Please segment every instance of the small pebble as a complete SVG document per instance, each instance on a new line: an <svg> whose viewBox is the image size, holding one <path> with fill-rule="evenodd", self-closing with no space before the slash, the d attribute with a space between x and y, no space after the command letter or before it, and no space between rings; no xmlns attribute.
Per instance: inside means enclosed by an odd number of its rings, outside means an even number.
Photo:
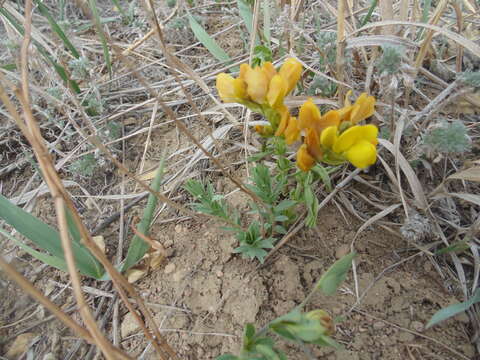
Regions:
<svg viewBox="0 0 480 360"><path fill-rule="evenodd" d="M223 272L219 270L216 272L216 276L219 278L223 277Z"/></svg>
<svg viewBox="0 0 480 360"><path fill-rule="evenodd" d="M373 324L373 328L376 330L379 330L385 327L385 323L381 321L378 321Z"/></svg>
<svg viewBox="0 0 480 360"><path fill-rule="evenodd" d="M169 239L164 242L164 247L167 248L171 247L173 244L174 243L172 239Z"/></svg>
<svg viewBox="0 0 480 360"><path fill-rule="evenodd" d="M175 232L177 233L181 233L183 230L182 226L179 224L178 223L175 227Z"/></svg>
<svg viewBox="0 0 480 360"><path fill-rule="evenodd" d="M175 265L174 263L170 263L166 265L164 271L165 274L169 274L173 272L174 270L175 272Z"/></svg>

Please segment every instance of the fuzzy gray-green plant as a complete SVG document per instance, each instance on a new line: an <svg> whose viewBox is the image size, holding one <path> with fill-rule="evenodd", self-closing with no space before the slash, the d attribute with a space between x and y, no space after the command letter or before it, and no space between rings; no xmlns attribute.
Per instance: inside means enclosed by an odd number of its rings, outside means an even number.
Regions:
<svg viewBox="0 0 480 360"><path fill-rule="evenodd" d="M464 72L460 74L460 78L462 82L466 85L470 86L478 90L480 89L480 72L478 71L476 72Z"/></svg>
<svg viewBox="0 0 480 360"><path fill-rule="evenodd" d="M425 134L423 143L428 149L437 153L448 154L461 154L467 152L471 147L471 141L466 126L459 120L455 120L451 122L443 121L434 127Z"/></svg>
<svg viewBox="0 0 480 360"><path fill-rule="evenodd" d="M401 56L402 50L400 47L392 46L385 46L381 49L383 49L383 53L376 65L380 73L394 74L398 72L400 68L401 62Z"/></svg>

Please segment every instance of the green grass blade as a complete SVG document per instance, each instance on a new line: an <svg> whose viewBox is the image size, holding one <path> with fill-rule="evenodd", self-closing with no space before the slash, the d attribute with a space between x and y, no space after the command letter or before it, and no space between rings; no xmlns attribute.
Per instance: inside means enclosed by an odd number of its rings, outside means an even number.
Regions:
<svg viewBox="0 0 480 360"><path fill-rule="evenodd" d="M367 24L370 20L374 10L376 7L378 3L378 0L372 0L370 7L367 13L363 19L362 19L360 27L362 27Z"/></svg>
<svg viewBox="0 0 480 360"><path fill-rule="evenodd" d="M243 0L237 0L237 4L241 18L242 18L249 33L251 34L253 30L253 14L250 5Z"/></svg>
<svg viewBox="0 0 480 360"><path fill-rule="evenodd" d="M112 67L111 63L110 54L105 34L102 28L101 20L99 15L96 0L89 0L89 6L92 12L96 29L100 39L102 45L104 57L109 75L112 76Z"/></svg>
<svg viewBox="0 0 480 360"><path fill-rule="evenodd" d="M57 34L57 35L63 42L65 46L71 53L75 58L80 58L80 55L73 44L70 41L61 28L50 13L47 7L39 0L35 0L35 4L36 4L39 11L48 21L53 32Z"/></svg>
<svg viewBox="0 0 480 360"><path fill-rule="evenodd" d="M63 81L71 86L75 93L80 93L80 89L76 81L69 79L65 70L62 66L58 64L45 48L34 39L32 39L32 42L35 46L39 52L54 68ZM0 6L0 14L17 30L20 35L24 36L24 28L16 19L12 14L3 7Z"/></svg>
<svg viewBox="0 0 480 360"><path fill-rule="evenodd" d="M465 311L469 309L473 304L480 302L480 288L477 288L471 298L464 302L459 303L451 305L443 309L442 309L435 313L428 323L426 327L427 329L437 324L438 323Z"/></svg>
<svg viewBox="0 0 480 360"><path fill-rule="evenodd" d="M14 237L6 231L0 227L0 233L4 235L4 236L8 238L18 246L28 253L32 256L46 264L47 264L56 268L63 271L67 271L67 266L64 260L35 250Z"/></svg>
<svg viewBox="0 0 480 360"><path fill-rule="evenodd" d="M56 230L24 210L10 202L8 199L0 195L0 218L13 227L20 233L31 241L37 246L44 250L49 252L54 257L64 260L64 255L59 234ZM72 249L74 254L76 265L82 274L95 278L100 278L103 274L103 269L99 263L85 247L77 241L72 241Z"/></svg>
<svg viewBox="0 0 480 360"><path fill-rule="evenodd" d="M132 240L124 263L122 267L122 272L127 270L141 260L150 247L150 245L137 235L135 235ZM149 230L158 201L157 197L152 194L150 194L148 198L146 207L141 220L136 229L141 233L148 236ZM162 183L165 162L163 157L160 163L159 167L156 172L154 179L151 185L152 189L158 192Z"/></svg>
<svg viewBox="0 0 480 360"><path fill-rule="evenodd" d="M207 49L216 59L222 62L227 62L231 60L230 56L225 52L194 18L190 13L188 16L190 27L198 41L200 41Z"/></svg>
<svg viewBox="0 0 480 360"><path fill-rule="evenodd" d="M263 31L266 44L267 47L270 47L271 39L271 21L270 6L270 2L268 1L263 1L263 12L264 18L263 27Z"/></svg>
<svg viewBox="0 0 480 360"><path fill-rule="evenodd" d="M16 70L17 67L15 63L10 63L12 64L5 64L0 66L0 68L1 68L7 71L12 71Z"/></svg>

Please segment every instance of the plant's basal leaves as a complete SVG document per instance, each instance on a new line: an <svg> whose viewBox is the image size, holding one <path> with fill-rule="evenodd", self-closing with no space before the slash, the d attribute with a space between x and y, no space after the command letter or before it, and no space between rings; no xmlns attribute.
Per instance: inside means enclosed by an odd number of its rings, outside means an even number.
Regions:
<svg viewBox="0 0 480 360"><path fill-rule="evenodd" d="M322 275L316 286L317 289L321 290L324 294L329 295L333 295L342 282L345 280L346 276L352 265L352 261L356 254L357 253L352 252L336 262L328 269L326 273Z"/></svg>
<svg viewBox="0 0 480 360"><path fill-rule="evenodd" d="M8 238L21 248L32 256L43 262L48 265L56 268L63 271L67 271L67 266L64 260L35 250L14 237L4 230L0 228L0 233L4 235L4 236Z"/></svg>
<svg viewBox="0 0 480 360"><path fill-rule="evenodd" d="M449 306L437 312L431 319L427 324L426 329L438 323L467 310L474 304L480 302L480 288L477 288L472 297L466 301L456 304Z"/></svg>
<svg viewBox="0 0 480 360"><path fill-rule="evenodd" d="M204 29L195 19L191 14L188 14L189 22L191 28L197 40L201 42L218 61L227 62L231 60L229 56Z"/></svg>
<svg viewBox="0 0 480 360"><path fill-rule="evenodd" d="M141 260L150 247L150 245L137 235L135 235L132 240L128 250L127 256L121 270L123 271L127 270ZM144 235L148 235L149 228L157 205L158 200L156 196L150 193L141 221L138 226L138 231ZM164 159L162 159L154 179L151 186L153 190L158 192L162 183L164 164Z"/></svg>
<svg viewBox="0 0 480 360"><path fill-rule="evenodd" d="M0 217L13 227L20 233L41 248L47 251L55 257L64 260L64 255L59 234L56 230L17 206L12 204L8 199L0 195ZM103 268L87 249L77 241L72 241L72 248L75 258L76 265L82 274L99 279L103 274Z"/></svg>

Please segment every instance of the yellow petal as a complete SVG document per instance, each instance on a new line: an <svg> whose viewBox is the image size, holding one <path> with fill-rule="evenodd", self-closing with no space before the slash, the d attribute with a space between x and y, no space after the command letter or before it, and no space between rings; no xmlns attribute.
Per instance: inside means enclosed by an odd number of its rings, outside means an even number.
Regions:
<svg viewBox="0 0 480 360"><path fill-rule="evenodd" d="M375 99L373 96L369 96L365 93L362 93L356 101L352 110L350 117L350 121L355 124L373 115L375 106Z"/></svg>
<svg viewBox="0 0 480 360"><path fill-rule="evenodd" d="M304 142L310 155L314 157L317 161L321 161L322 155L323 157L323 152L320 145L320 138L316 130L312 128L306 130L306 134Z"/></svg>
<svg viewBox="0 0 480 360"><path fill-rule="evenodd" d="M266 75L269 82L270 82L275 75L277 75L277 72L271 62L266 62L262 65L262 69L263 71Z"/></svg>
<svg viewBox="0 0 480 360"><path fill-rule="evenodd" d="M293 144L295 141L299 140L300 136L300 130L298 126L298 122L296 117L290 117L288 123L287 127L284 132L286 143L289 145Z"/></svg>
<svg viewBox="0 0 480 360"><path fill-rule="evenodd" d="M280 136L283 134L287 127L289 121L290 115L288 108L284 105L281 106L281 107L277 109L277 110L280 115L281 119L278 127L275 133L275 136Z"/></svg>
<svg viewBox="0 0 480 360"><path fill-rule="evenodd" d="M237 100L234 82L236 80L231 76L225 73L220 73L216 79L216 85L220 98L225 102L236 102Z"/></svg>
<svg viewBox="0 0 480 360"><path fill-rule="evenodd" d="M299 149L297 153L297 166L303 171L308 171L312 168L315 163L315 159L310 155L307 149L307 145L303 144Z"/></svg>
<svg viewBox="0 0 480 360"><path fill-rule="evenodd" d="M353 109L353 105L348 105L350 106L346 106L340 109L338 109L338 112L340 119L341 122L347 121L351 121L350 120L351 113Z"/></svg>
<svg viewBox="0 0 480 360"><path fill-rule="evenodd" d="M330 126L332 127L328 127L321 132L320 140L320 144L326 148L332 148L332 147L336 142L338 137L337 134L338 129L337 126Z"/></svg>
<svg viewBox="0 0 480 360"><path fill-rule="evenodd" d="M287 84L287 89L286 94L290 93L296 85L299 80L301 76L302 70L302 66L300 62L293 58L288 58L281 67L279 71L279 75L284 78Z"/></svg>
<svg viewBox="0 0 480 360"><path fill-rule="evenodd" d="M247 85L247 92L249 97L255 102L262 105L265 101L266 96L268 87L268 81L267 77L260 67L257 66L253 69L250 68L246 70L245 76L245 80Z"/></svg>
<svg viewBox="0 0 480 360"><path fill-rule="evenodd" d="M244 63L240 65L239 79L240 78L241 78L245 80L247 71L250 69L251 71L251 67L248 64Z"/></svg>
<svg viewBox="0 0 480 360"><path fill-rule="evenodd" d="M351 147L359 140L363 138L363 131L362 126L353 126L342 133L334 144L333 147L333 151L337 153L342 153L346 151Z"/></svg>
<svg viewBox="0 0 480 360"><path fill-rule="evenodd" d="M268 104L272 107L277 107L284 102L283 101L286 91L286 83L284 79L279 75L275 75L271 80L269 84L269 87L267 95L267 100Z"/></svg>
<svg viewBox="0 0 480 360"><path fill-rule="evenodd" d="M358 142L347 151L346 156L349 162L353 164L356 168L362 168L362 169L374 164L376 161L376 149L374 145L369 142L365 140L361 140Z"/></svg>
<svg viewBox="0 0 480 360"><path fill-rule="evenodd" d="M330 110L322 116L316 127L317 132L320 133L326 128L332 126L339 126L340 122L340 115L338 110Z"/></svg>
<svg viewBox="0 0 480 360"><path fill-rule="evenodd" d="M375 125L369 124L367 125L361 126L362 130L362 138L365 140L370 142L375 145L378 143L377 136L378 138L378 129Z"/></svg>
<svg viewBox="0 0 480 360"><path fill-rule="evenodd" d="M299 125L300 129L304 129L309 128L316 127L319 123L321 119L321 114L318 108L313 102L310 97L301 107L299 111Z"/></svg>

